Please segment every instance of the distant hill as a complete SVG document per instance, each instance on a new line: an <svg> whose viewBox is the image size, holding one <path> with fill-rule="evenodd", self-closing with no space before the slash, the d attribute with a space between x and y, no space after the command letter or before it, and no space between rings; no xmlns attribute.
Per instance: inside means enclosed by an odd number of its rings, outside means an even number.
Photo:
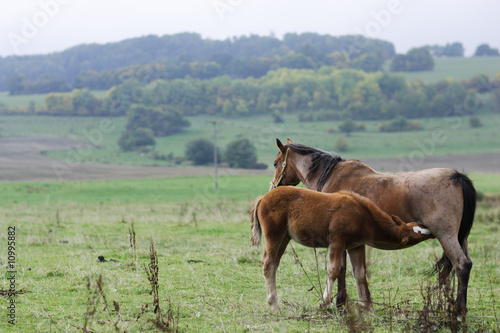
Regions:
<svg viewBox="0 0 500 333"><path fill-rule="evenodd" d="M203 39L199 34L193 33L178 33L180 34L159 36L152 35L124 40L120 42L104 44L85 44L73 47L64 51L45 55L0 57L0 91L6 90L6 80L16 74L21 74L31 81L42 79L53 78L61 79L72 86L78 75L84 72L102 72L136 65L153 64L170 64L176 61L176 65L188 64L198 61L214 61L220 64L233 58L259 58L288 55L291 51L296 52L300 50L306 58L319 60L326 55L339 51L349 55L350 59L355 59L364 54L371 53L383 60L391 58L395 53L393 44L389 42L375 39L367 39L361 36L344 36L338 37L313 33L307 33L299 34L291 33L284 35L283 40L273 37L252 35L223 40ZM292 59L296 64L298 59Z"/></svg>

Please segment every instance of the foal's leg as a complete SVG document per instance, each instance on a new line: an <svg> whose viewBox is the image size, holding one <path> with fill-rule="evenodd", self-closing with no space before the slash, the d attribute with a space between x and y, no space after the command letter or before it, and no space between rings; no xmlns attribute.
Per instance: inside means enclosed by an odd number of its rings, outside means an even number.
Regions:
<svg viewBox="0 0 500 333"><path fill-rule="evenodd" d="M365 244L356 248L348 250L350 259L353 269L353 273L357 284L358 296L359 300L364 303L365 310L369 311L371 306L371 298L366 277L366 265L365 248Z"/></svg>
<svg viewBox="0 0 500 333"><path fill-rule="evenodd" d="M290 240L290 238L287 234L282 237L278 237L273 240L269 239L266 239L266 248L263 255L262 260L262 264L263 272L265 279L267 294L267 301L274 311L279 311L279 309L276 287L276 272L279 265L280 260Z"/></svg>
<svg viewBox="0 0 500 333"><path fill-rule="evenodd" d="M340 270L337 281L338 285L338 290L336 304L339 308L343 306L344 306L347 301L346 280L346 251L344 251L342 257L340 268Z"/></svg>
<svg viewBox="0 0 500 333"><path fill-rule="evenodd" d="M332 299L332 290L333 284L339 275L341 267L341 263L343 254L345 249L345 245L342 241L334 240L330 242L328 250L329 257L328 272L328 279L323 297L324 303L323 305L325 306L331 303Z"/></svg>

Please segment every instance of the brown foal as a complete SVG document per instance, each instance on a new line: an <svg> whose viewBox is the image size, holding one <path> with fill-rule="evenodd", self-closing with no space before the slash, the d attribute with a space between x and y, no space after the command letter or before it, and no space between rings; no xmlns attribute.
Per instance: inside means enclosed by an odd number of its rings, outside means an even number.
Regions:
<svg viewBox="0 0 500 333"><path fill-rule="evenodd" d="M379 208L369 199L353 192L343 191L328 194L295 187L279 187L255 199L251 212L252 232L251 240L253 245L260 245L262 231L265 238L265 250L261 260L266 284L268 304L275 310L279 311L276 289L276 272L281 258L291 238L304 246L316 248L328 248L329 258L327 283L323 297L324 306L332 302L332 286L338 275L344 250L348 250L357 285L359 298L364 304L366 309L370 308L371 300L365 275L365 254L363 245L386 249L392 246L396 248L408 247L434 237L424 226L415 222L405 223L395 215L391 217Z"/></svg>

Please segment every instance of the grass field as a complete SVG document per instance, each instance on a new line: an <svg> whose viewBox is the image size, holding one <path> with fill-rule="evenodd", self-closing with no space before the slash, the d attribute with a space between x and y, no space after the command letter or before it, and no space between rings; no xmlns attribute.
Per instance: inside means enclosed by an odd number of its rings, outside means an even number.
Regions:
<svg viewBox="0 0 500 333"><path fill-rule="evenodd" d="M265 301L266 293L260 265L263 248L250 248L249 210L253 199L268 190L270 176L228 176L221 168L218 193L214 191L212 177L196 177L70 182L0 182L0 242L4 245L0 251L1 273L4 278L0 280L0 332L66 332L79 331L112 332L121 331L134 332L155 331L151 286L143 269L150 261L150 238L155 242L158 253L160 307L165 314L170 308L180 330L191 332L347 332L368 330L378 332L423 331L427 323L431 332L446 332L446 320L435 296L435 278L425 274L442 251L438 241L431 240L404 251L369 250L369 281L374 303L371 313L359 313L343 314L335 309L320 310L320 298L289 247L282 260L277 281L282 313L271 313ZM500 115L481 114L482 128L471 128L467 119L422 119L424 131L401 133L377 133L378 122L365 121L366 131L353 133L347 138L348 150L340 154L346 158L397 157L425 147L428 155L500 153ZM500 175L471 174L474 184L486 197L479 205L469 241L470 254L474 263L470 281L467 326L470 332L500 332L500 243ZM272 124L270 117L224 119L204 116L190 118L192 126L180 134L158 139L155 151L166 155L183 156L186 142L195 137L213 138L213 127L207 121L219 120L218 142L221 149L236 138L247 137L255 143L260 161L270 165L276 153L275 138L286 139L335 152L334 140L344 134L327 130L338 127L338 122L299 123L296 116L287 117L286 125ZM125 118L112 118L113 130L101 132L101 118L22 116L0 116L0 137L63 137L96 144L96 149L81 156L84 162L139 165L168 165L173 162L153 160L145 154L119 152L117 141L125 127ZM500 69L498 58L480 58L481 62L464 59L437 59L436 72L422 74L427 83L460 71L464 79L488 68L494 73ZM8 227L16 227L16 327L9 326L6 315L9 298L5 296L10 286L7 264ZM320 265L316 268L314 251L294 244L301 262L317 289L325 282L324 250L318 251ZM32 100L40 106L46 95L10 96L0 92L0 102L10 106L26 106ZM354 279L348 274L348 292L354 305L357 297ZM428 144L437 129L445 136L439 144ZM67 151L44 152L61 160L67 159ZM437 310L440 315L425 319L426 307ZM101 289L95 287L99 276L103 276ZM115 260L98 263L98 256ZM131 241L132 222L136 241Z"/></svg>
<svg viewBox="0 0 500 333"><path fill-rule="evenodd" d="M49 94L42 94L22 95L18 95L10 96L8 92L0 92L0 102L8 106L27 107L32 100L35 104L36 108L40 108L43 107L46 98ZM108 92L105 90L98 90L96 91L92 91L93 94L98 97L102 97Z"/></svg>
<svg viewBox="0 0 500 333"><path fill-rule="evenodd" d="M481 73L486 74L493 80L500 71L500 57L471 57L467 58L435 58L435 65L434 70L422 72L402 72L397 73L404 76L408 82L416 79L420 79L427 83L432 83L450 78L454 78L457 80L462 80L471 78Z"/></svg>
<svg viewBox="0 0 500 333"><path fill-rule="evenodd" d="M426 147L425 155L455 155L477 153L500 153L500 135L498 131L500 124L500 115L487 114L479 116L484 126L479 128L471 128L467 118L444 119L440 118L424 119L420 120L424 127L422 131L415 132L381 133L376 130L380 121L365 121L366 132L353 132L347 139L348 146L347 152L338 152L345 158L354 158L358 159L406 156L411 152ZM156 139L157 143L155 151L165 155L184 156L186 143L197 137L213 139L213 128L207 121L216 120L220 122L218 126L218 145L223 151L229 142L237 138L246 137L253 141L260 161L271 165L276 153L275 138L286 139L331 151L337 150L334 144L336 137L345 137L345 134L338 132L339 121L300 123L295 116L288 117L286 124L273 124L269 116L252 117L250 122L247 118L225 119L218 117L199 116L190 118L191 126L180 134ZM117 142L125 127L125 118L112 118L113 131L94 135L99 131L102 118L56 117L32 116L0 116L0 135L5 137L14 136L43 137L68 137L92 143L97 142L100 148L82 156L83 161L113 164L148 165L170 165L172 162L154 160L146 155L135 153L125 153L120 151ZM49 155L62 160L66 158L68 151L49 152ZM443 136L439 143L428 143L437 129ZM332 133L328 132L329 128L338 129Z"/></svg>
<svg viewBox="0 0 500 333"><path fill-rule="evenodd" d="M10 107L14 106L23 107L27 107L32 100L35 103L36 107L42 107L45 100L48 94L42 94L22 95L18 95L10 96L8 92L0 92L0 102Z"/></svg>
<svg viewBox="0 0 500 333"><path fill-rule="evenodd" d="M266 192L269 178L257 176L237 176L221 180L219 193L214 194L210 177L83 182L62 182L0 183L0 239L7 240L7 226L16 226L17 289L24 292L16 296L16 332L58 332L81 331L84 326L98 332L115 332L114 323L130 332L153 331L153 301L149 292L151 287L141 266L149 262L149 238L153 239L158 249L160 306L164 311L171 307L181 330L191 332L306 332L368 330L379 332L421 331L424 323L419 317L426 302L421 292L437 280L424 274L442 251L437 241L431 240L404 251L387 251L371 250L369 257L369 281L374 304L372 313L343 315L336 310L319 310L319 298L301 267L294 258L289 247L282 260L277 281L282 310L281 314L270 313L265 300L265 288L260 266L261 248L250 248L249 208L254 197ZM500 329L499 315L500 275L500 245L498 241L500 222L500 204L486 201L480 206L469 240L470 253L474 263L469 290L467 323L469 331L496 332ZM305 270L319 289L313 250L294 244ZM472 175L477 188L487 193L500 193L500 176ZM110 308L104 311L103 299L89 292L87 284L94 290L98 275L102 275L102 291ZM129 232L132 221L136 232L137 264L129 240ZM352 301L356 299L355 281L348 273L348 291ZM318 252L320 281L324 286L323 249ZM443 332L441 319L432 318L433 331ZM0 321L0 331L6 331L9 325L3 315ZM9 290L8 279L1 279L0 289ZM97 263L97 256L117 260ZM0 297L0 306L5 309L8 298ZM94 307L97 311L94 317L84 315ZM7 262L5 250L0 252L0 261ZM144 304L150 305L136 321ZM118 312L112 301L119 303Z"/></svg>

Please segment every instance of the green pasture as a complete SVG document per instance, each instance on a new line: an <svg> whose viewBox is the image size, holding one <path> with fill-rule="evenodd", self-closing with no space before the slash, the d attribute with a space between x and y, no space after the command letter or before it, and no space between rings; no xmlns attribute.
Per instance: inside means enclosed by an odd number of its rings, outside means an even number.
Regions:
<svg viewBox="0 0 500 333"><path fill-rule="evenodd" d="M338 130L339 121L327 121L300 123L295 115L287 116L285 124L273 124L270 117L260 116L250 118L228 118L201 116L189 118L191 126L181 133L156 139L155 152L176 157L185 155L185 144L194 138L200 137L213 139L213 127L208 121L218 120L218 145L223 151L229 142L237 138L244 137L249 138L256 147L259 160L271 166L276 153L275 139L279 138L283 141L289 138L293 141L330 151L336 151L335 138L344 137L348 144L347 152L339 152L344 158L364 159L369 158L408 156L412 151L422 150L427 156L490 153L500 152L500 135L498 131L500 124L500 114L483 114L478 117L484 125L479 128L472 128L467 117L420 119L425 130L414 132L382 133L377 130L380 121L365 121L366 132L354 132L348 137ZM92 117L5 116L0 116L0 135L4 137L16 136L21 137L55 137L72 138L94 146L90 154L81 154L82 161L115 164L146 165L171 165L173 162L152 159L148 154L126 153L120 151L117 142L125 128L126 118L111 118L112 131L102 131L101 123L104 118ZM55 151L48 154L62 161L67 157L68 151Z"/></svg>
<svg viewBox="0 0 500 333"><path fill-rule="evenodd" d="M95 205L145 203L180 203L192 201L209 203L218 201L239 202L244 201L251 202L256 196L265 194L269 188L269 183L272 177L271 170L268 176L232 176L221 170L219 174L219 190L214 192L214 179L210 177L186 177L116 180L61 182L0 182L0 204L7 206L14 205L45 206L75 204L91 204ZM500 175L472 174L470 176L476 189L488 195L500 194Z"/></svg>
<svg viewBox="0 0 500 333"><path fill-rule="evenodd" d="M36 108L40 108L43 107L46 98L49 94L42 94L20 95L15 95L11 96L8 92L4 91L5 92L0 92L0 103L10 107L28 107L28 106L32 100L35 104ZM96 90L91 92L97 97L104 97L108 90Z"/></svg>
<svg viewBox="0 0 500 333"><path fill-rule="evenodd" d="M500 57L470 57L466 58L435 58L435 66L432 71L416 72L402 72L397 73L404 76L408 82L416 79L420 79L426 83L433 83L441 80L445 80L449 78L453 78L457 80L462 80L471 78L479 74L487 74L493 80L500 71Z"/></svg>
<svg viewBox="0 0 500 333"><path fill-rule="evenodd" d="M0 92L0 103L10 107L16 106L19 107L28 107L30 102L34 102L36 107L42 107L47 96L47 94L42 94L22 95L18 95L10 96L8 92Z"/></svg>
<svg viewBox="0 0 500 333"><path fill-rule="evenodd" d="M96 315L91 319L87 318L87 328L99 332L116 332L114 323L130 332L156 331L151 321L155 317L149 283L142 267L149 262L149 242L152 237L158 250L160 308L164 311L171 308L181 330L189 332L321 332L325 331L342 332L366 330L378 332L422 331L422 311L427 288L435 288L436 277L425 274L441 251L439 242L431 240L404 251L369 250L369 282L374 303L372 312L359 314L355 309L356 287L348 266L348 291L353 304L353 314L343 314L335 309L321 310L319 298L307 276L312 280L316 288L325 283L324 250L318 250L318 269L313 250L293 244L303 268L294 258L291 248L287 249L278 271L277 284L282 313L272 313L265 302L266 293L260 263L263 247L250 248L249 210L254 197L267 191L269 176L222 176L219 193L214 193L211 177L198 177L76 182L30 182L0 183L0 239L7 240L8 226L16 226L16 288L23 291L16 298L16 326L12 330L3 314L0 320L0 331L31 332L58 332L83 331L87 311L92 308L87 285L94 290L98 275L102 276L104 294L110 309L104 309L103 299L99 298ZM500 329L499 315L500 275L500 246L499 242L500 212L498 204L481 204L469 240L470 254L474 263L469 288L467 326L469 331L496 332ZM471 175L477 188L487 193L500 193L500 176ZM137 263L129 242L132 222L136 233ZM432 317L433 331L446 332L443 321ZM6 314L7 297L0 297L1 312ZM5 278L0 280L0 289L7 290L10 282ZM97 256L117 260L97 263ZM0 252L0 261L5 263L7 259L5 250ZM145 304L149 305L137 321L136 319ZM6 268L2 266L3 276L7 277ZM114 300L119 306L119 312L113 304Z"/></svg>

